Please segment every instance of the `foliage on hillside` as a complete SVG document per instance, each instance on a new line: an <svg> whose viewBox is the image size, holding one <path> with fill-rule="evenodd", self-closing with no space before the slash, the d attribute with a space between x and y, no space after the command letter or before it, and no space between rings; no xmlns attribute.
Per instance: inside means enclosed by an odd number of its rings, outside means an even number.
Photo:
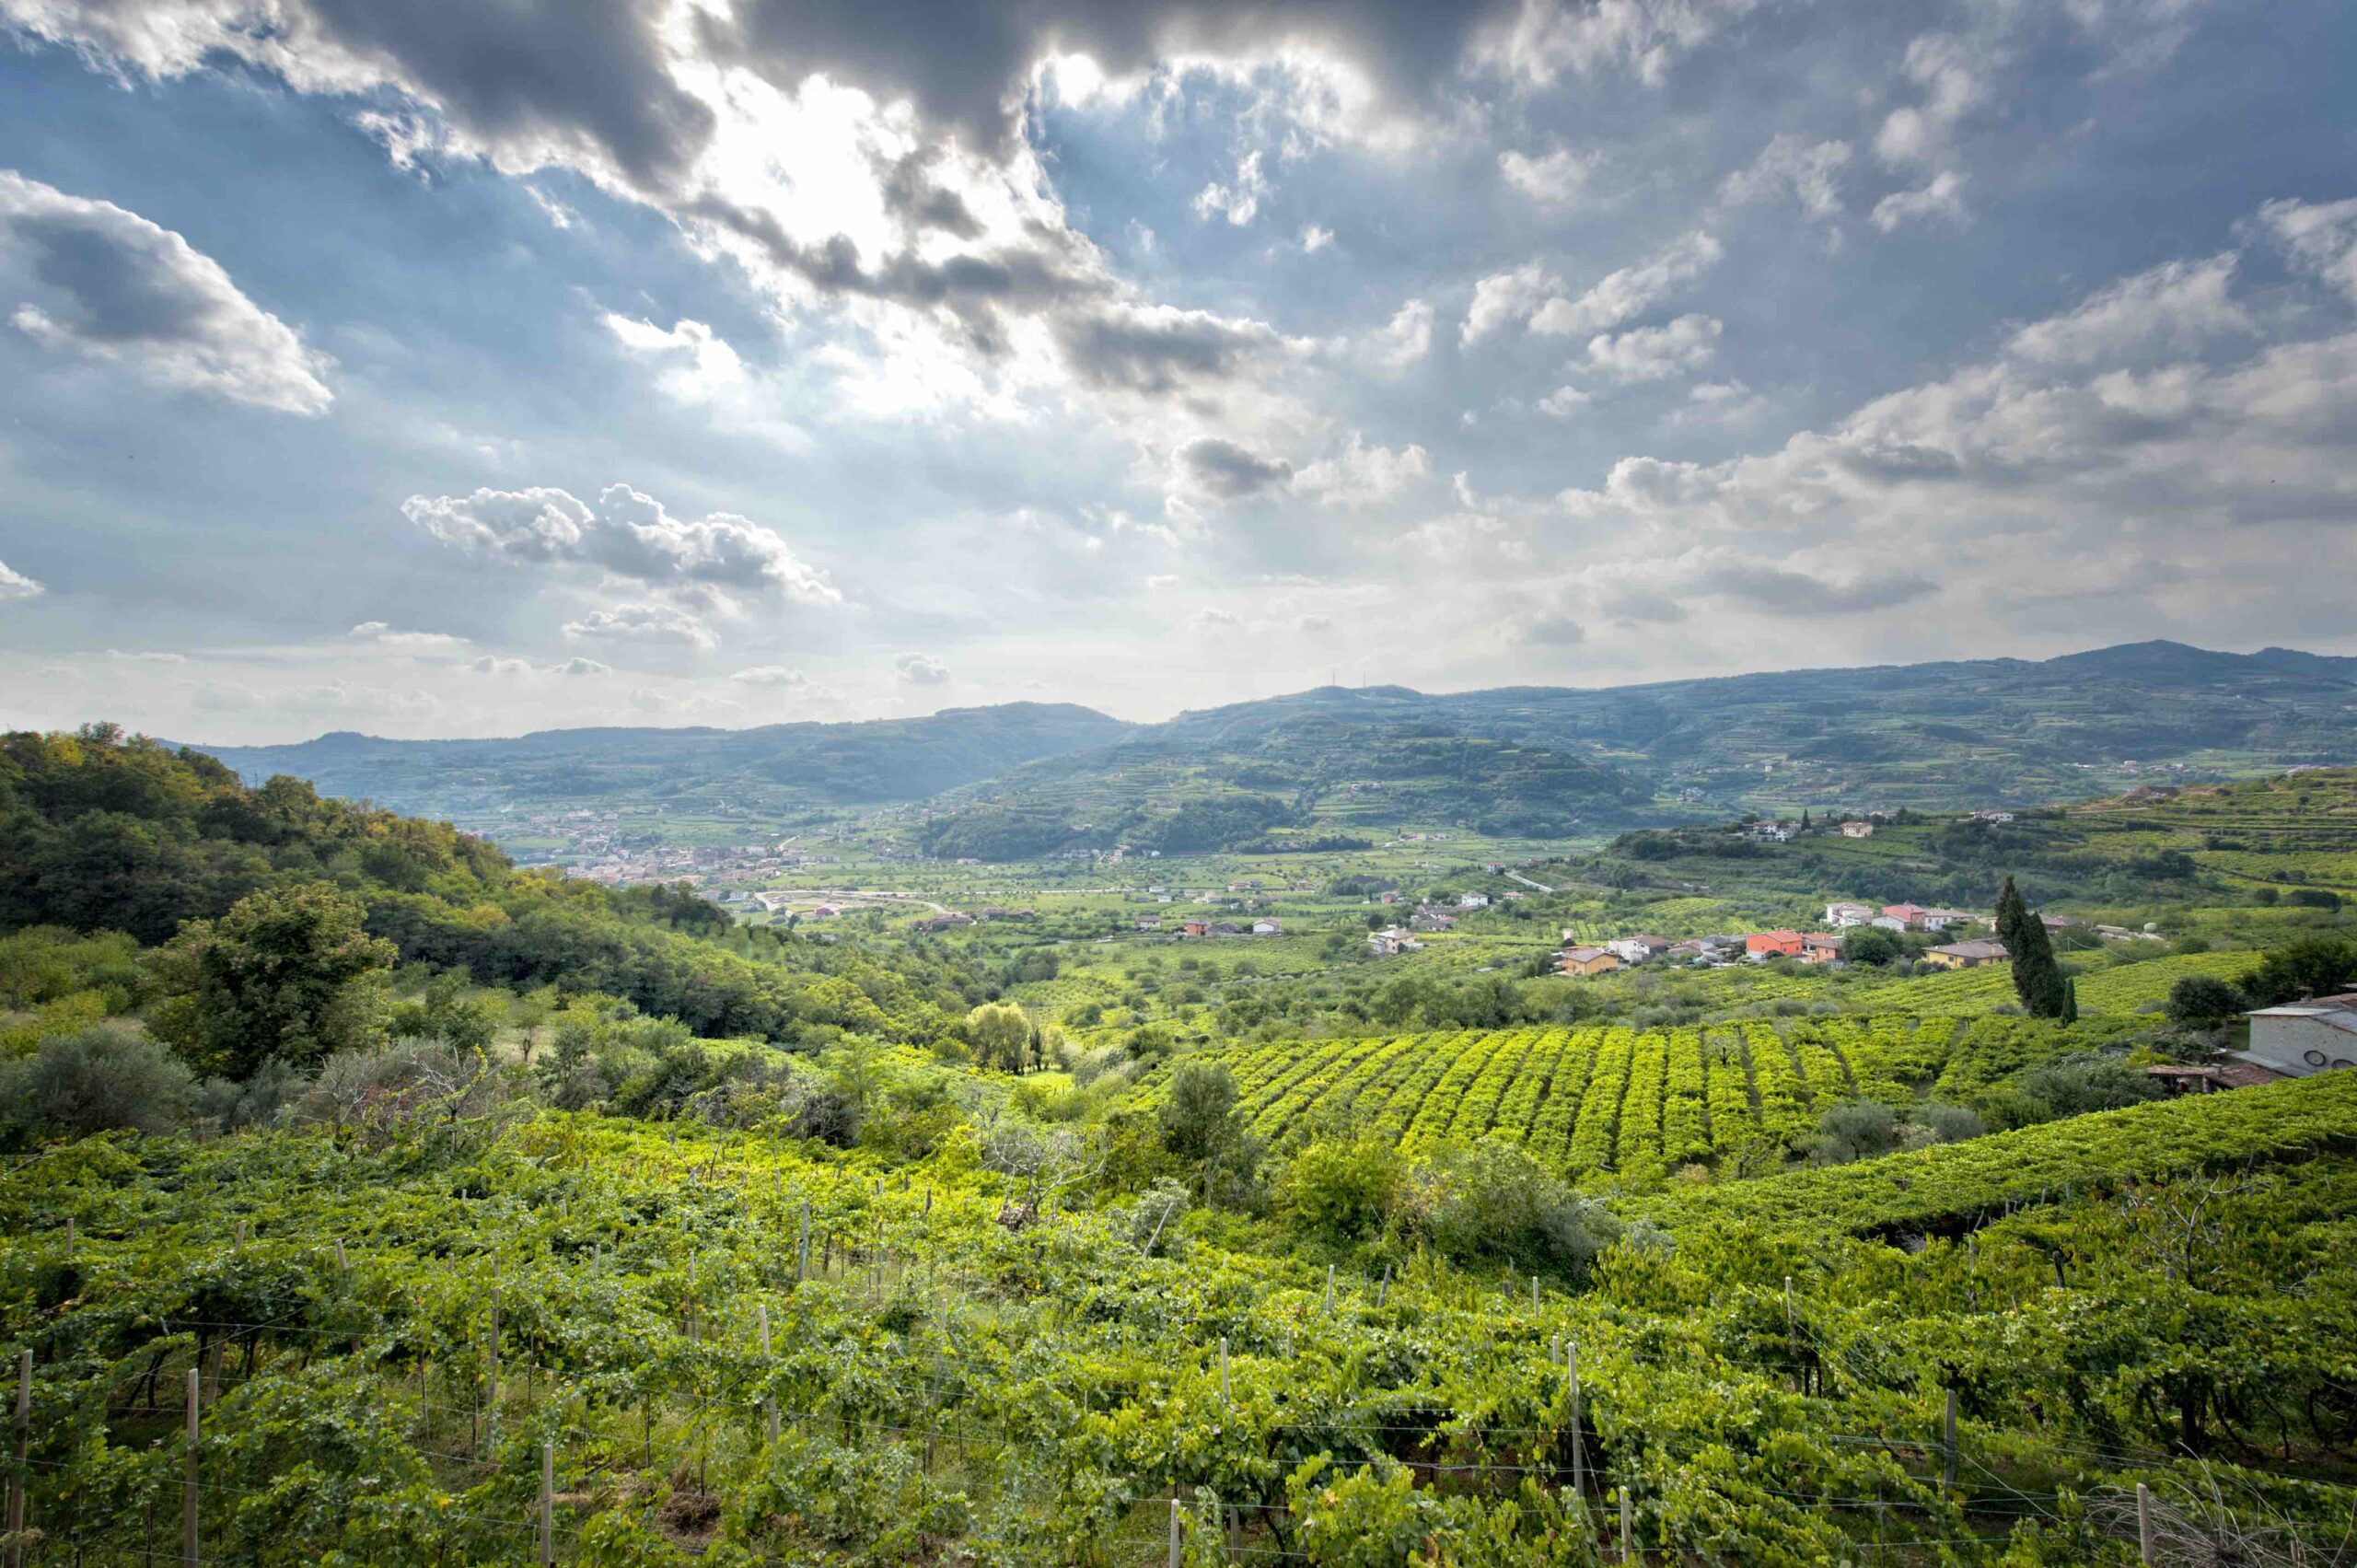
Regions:
<svg viewBox="0 0 2357 1568"><path fill-rule="evenodd" d="M447 827L319 796L308 784L281 776L250 790L215 759L99 730L77 737L17 734L0 738L0 925L124 931L146 944L163 943L189 919L219 919L248 894L327 882L364 903L368 934L392 941L402 961L468 971L480 982L610 993L705 1035L822 1040L846 1028L905 1040L935 1039L981 995L973 978L912 962L887 969L866 956L771 931L738 930L723 912L685 891L658 887L623 890L517 870L492 844Z"/></svg>
<svg viewBox="0 0 2357 1568"><path fill-rule="evenodd" d="M547 1116L395 1125L366 1139L286 1132L214 1144L89 1142L0 1175L0 1347L32 1352L28 1516L43 1551L106 1568L178 1551L183 1494L180 1392L193 1373L203 1400L194 1498L203 1556L252 1563L518 1562L534 1554L544 1450L556 1560L611 1563L1163 1562L1174 1516L1187 1562L1283 1552L1315 1564L1592 1562L1609 1556L1623 1493L1641 1550L1727 1562L1835 1562L1895 1549L1962 1563L2127 1564L2136 1545L2106 1501L2148 1481L2173 1519L2207 1537L2267 1528L2326 1548L2345 1525L2346 1491L2320 1481L2357 1442L2343 1365L2357 1288L2343 1235L2357 1168L2342 1159L2049 1203L1911 1255L1813 1224L1637 1227L1599 1258L1584 1291L1410 1254L1377 1274L1236 1242L1205 1216L1140 1202L1005 1217L1027 1179L975 1167L971 1144L911 1167L834 1163L792 1144ZM1957 1392L1956 1457L1942 1448L1942 1400ZM2208 1217L2189 1237L2168 1216L2197 1203Z"/></svg>

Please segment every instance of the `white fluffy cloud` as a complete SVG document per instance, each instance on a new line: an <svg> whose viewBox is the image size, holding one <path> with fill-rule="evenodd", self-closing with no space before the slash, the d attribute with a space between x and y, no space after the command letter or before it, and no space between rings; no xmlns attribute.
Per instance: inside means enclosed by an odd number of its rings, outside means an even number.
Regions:
<svg viewBox="0 0 2357 1568"><path fill-rule="evenodd" d="M1411 445L1397 450L1367 444L1360 432L1353 431L1345 443L1329 456L1304 466L1294 478L1294 489L1327 504L1359 507L1394 499L1412 485L1428 478L1433 471L1430 455L1422 446Z"/></svg>
<svg viewBox="0 0 2357 1568"><path fill-rule="evenodd" d="M1534 332L1559 335L1594 332L1626 322L1655 305L1679 286L1700 276L1723 258L1724 249L1711 234L1699 230L1688 234L1647 261L1607 274L1576 299L1550 298L1531 316L1528 328Z"/></svg>
<svg viewBox="0 0 2357 1568"><path fill-rule="evenodd" d="M1479 279L1460 334L1462 343L1469 345L1510 324L1526 319L1561 285L1536 259L1512 270Z"/></svg>
<svg viewBox="0 0 2357 1568"><path fill-rule="evenodd" d="M942 661L928 655L911 652L901 656L894 662L898 679L903 683L918 686L938 686L949 683L952 678L950 670Z"/></svg>
<svg viewBox="0 0 2357 1568"><path fill-rule="evenodd" d="M1887 234L1910 222L1942 221L1960 226L1968 217L1961 195L1964 180L1956 170L1943 170L1923 187L1895 192L1879 200L1871 212L1873 225Z"/></svg>
<svg viewBox="0 0 2357 1568"><path fill-rule="evenodd" d="M1568 205L1581 195L1591 174L1601 161L1600 153L1580 154L1567 148L1556 148L1536 157L1510 148L1498 154L1500 172L1511 187L1535 200L1553 205Z"/></svg>
<svg viewBox="0 0 2357 1568"><path fill-rule="evenodd" d="M734 348L702 322L682 319L668 331L650 322L609 312L602 318L607 329L624 345L652 358L663 366L656 383L661 391L684 402L702 402L746 381L746 368Z"/></svg>
<svg viewBox="0 0 2357 1568"><path fill-rule="evenodd" d="M2357 196L2328 203L2309 203L2289 199L2270 201L2260 209L2259 221L2293 265L2325 280L2357 302Z"/></svg>
<svg viewBox="0 0 2357 1568"><path fill-rule="evenodd" d="M1590 340L1585 352L1588 365L1624 380L1656 380L1710 363L1724 329L1719 319L1689 312L1662 326L1636 329L1619 334L1600 333Z"/></svg>
<svg viewBox="0 0 2357 1568"><path fill-rule="evenodd" d="M447 652L469 645L469 639L455 634L396 630L385 621L372 621L354 624L346 634L348 639L393 650L416 653Z"/></svg>
<svg viewBox="0 0 2357 1568"><path fill-rule="evenodd" d="M631 603L593 610L577 620L566 622L563 628L568 636L636 644L679 645L708 650L718 645L718 636L695 616L673 605L656 602Z"/></svg>
<svg viewBox="0 0 2357 1568"><path fill-rule="evenodd" d="M10 568L5 562L0 562L0 601L28 599L44 592L43 585L26 575Z"/></svg>
<svg viewBox="0 0 2357 1568"><path fill-rule="evenodd" d="M811 679L801 669L777 665L746 668L732 673L728 678L735 684L768 688L806 689L815 685Z"/></svg>
<svg viewBox="0 0 2357 1568"><path fill-rule="evenodd" d="M1811 218L1830 219L1843 207L1838 178L1852 155L1850 144L1840 140L1815 141L1792 133L1779 133L1767 143L1751 165L1727 177L1722 185L1722 196L1734 203L1757 202L1787 195Z"/></svg>
<svg viewBox="0 0 2357 1568"><path fill-rule="evenodd" d="M736 514L714 512L700 519L675 518L653 496L619 482L602 490L594 507L559 488L537 487L520 491L480 489L466 496L412 496L401 505L404 516L447 544L475 553L522 563L577 563L595 565L661 590L732 590L819 606L841 603L842 596L823 575L801 561L777 532Z"/></svg>
<svg viewBox="0 0 2357 1568"><path fill-rule="evenodd" d="M297 331L244 295L217 262L194 250L182 237L112 203L72 195L11 170L0 170L0 304L16 330L51 350L122 366L154 383L298 415L324 412L334 396L321 377L331 361L305 346Z"/></svg>
<svg viewBox="0 0 2357 1568"><path fill-rule="evenodd" d="M1599 488L1564 492L1558 505L1580 525L1655 542L1638 588L1661 595L1708 592L1763 614L1867 616L1938 596L1995 623L2084 629L2092 607L2113 602L2149 613L2222 614L2247 603L2258 636L2322 621L2332 590L2302 574L2357 512L2357 334L2343 306L2319 333L2312 312L2276 313L2266 321L2234 292L2235 256L2165 264L2092 292L2073 308L2015 330L1996 357L1869 401L1835 425L1797 435L1779 449L1712 464L1622 458ZM2277 226L2262 221L2254 231L2292 247ZM2309 269L2328 281L2333 256Z"/></svg>

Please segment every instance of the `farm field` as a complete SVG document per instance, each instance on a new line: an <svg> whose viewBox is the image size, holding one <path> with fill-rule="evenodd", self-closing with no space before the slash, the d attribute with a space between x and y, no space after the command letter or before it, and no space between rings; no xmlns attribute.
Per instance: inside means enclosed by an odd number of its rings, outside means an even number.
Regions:
<svg viewBox="0 0 2357 1568"><path fill-rule="evenodd" d="M1309 1130L1362 1129L1411 1155L1493 1134L1523 1145L1545 1165L1573 1178L1604 1172L1653 1180L1689 1162L1800 1151L1825 1109L1864 1097L1902 1109L1928 1097L1957 1102L2038 1063L2096 1050L2125 1023L2087 1018L2073 1028L2020 1017L1881 1015L1643 1030L1619 1025L1422 1033L1229 1048L1210 1053L1234 1074L1240 1109L1257 1136L1281 1144Z"/></svg>

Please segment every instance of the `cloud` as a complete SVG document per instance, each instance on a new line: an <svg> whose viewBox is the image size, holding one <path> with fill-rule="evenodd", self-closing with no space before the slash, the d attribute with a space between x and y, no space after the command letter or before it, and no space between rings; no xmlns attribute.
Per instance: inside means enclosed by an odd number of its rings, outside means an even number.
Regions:
<svg viewBox="0 0 2357 1568"><path fill-rule="evenodd" d="M1376 359L1387 369L1403 369L1424 359L1431 350L1435 315L1433 306L1422 299L1409 299L1399 308L1384 330L1376 335Z"/></svg>
<svg viewBox="0 0 2357 1568"><path fill-rule="evenodd" d="M1589 366L1626 380L1658 380L1700 366L1712 361L1724 325L1715 318L1689 313L1659 327L1635 329L1620 334L1599 333L1588 342L1585 357Z"/></svg>
<svg viewBox="0 0 2357 1568"><path fill-rule="evenodd" d="M1935 593L1937 586L1926 577L1911 573L1864 575L1838 582L1757 561L1746 561L1712 568L1696 575L1690 584L1696 590L1737 599L1781 615L1826 615L1856 613L1888 608Z"/></svg>
<svg viewBox="0 0 2357 1568"><path fill-rule="evenodd" d="M1285 490L1295 474L1290 462L1264 458L1237 444L1219 437L1199 436L1183 444L1173 453L1173 466L1181 492L1224 502L1245 499L1264 493Z"/></svg>
<svg viewBox="0 0 2357 1568"><path fill-rule="evenodd" d="M177 652L158 651L131 651L110 648L105 653L110 659L165 665L180 665L186 662L185 656Z"/></svg>
<svg viewBox="0 0 2357 1568"><path fill-rule="evenodd" d="M1609 595L1601 601L1600 609L1605 615L1620 622L1669 624L1685 620L1688 613L1683 607L1666 596L1653 591L1632 588Z"/></svg>
<svg viewBox="0 0 2357 1568"><path fill-rule="evenodd" d="M1755 0L1522 0L1507 17L1486 21L1473 39L1472 59L1529 88L1550 87L1567 73L1587 78L1614 68L1625 70L1650 86L1660 83L1676 62L1703 45L1724 27L1753 10Z"/></svg>
<svg viewBox="0 0 2357 1568"><path fill-rule="evenodd" d="M675 606L659 603L626 603L609 609L600 609L564 624L563 630L569 636L652 645L672 645L708 649L717 646L718 638L702 621Z"/></svg>
<svg viewBox="0 0 2357 1568"><path fill-rule="evenodd" d="M1628 457L1614 463L1601 486L1563 492L1556 505L1584 530L1608 529L1649 565L1641 580L1614 586L1667 594L1708 591L1733 613L1844 618L1905 613L1935 591L1985 626L2083 636L2167 621L2243 626L2248 638L2277 636L2286 623L2329 624L2321 603L2300 586L2318 560L2339 560L2357 500L2357 329L2347 310L2258 311L2235 293L2239 269L2216 256L2155 267L2091 291L2071 307L2016 329L1990 358L1868 401L1834 424L1795 434L1780 447L1710 464ZM2262 216L2252 237L2272 238Z"/></svg>
<svg viewBox="0 0 2357 1568"><path fill-rule="evenodd" d="M1711 268L1724 254L1718 241L1709 233L1698 230L1688 234L1646 261L1610 273L1575 300L1550 297L1528 319L1532 332L1560 335L1598 331L1632 319Z"/></svg>
<svg viewBox="0 0 2357 1568"><path fill-rule="evenodd" d="M949 668L941 661L928 655L911 652L901 656L894 662L899 679L903 683L919 686L938 686L949 683L953 678Z"/></svg>
<svg viewBox="0 0 2357 1568"><path fill-rule="evenodd" d="M1227 319L1209 312L1158 306L1118 306L1059 319L1054 326L1057 341L1068 364L1081 380L1093 385L1155 394L1174 391L1192 383L1225 378L1239 373L1246 363L1277 344L1277 334L1263 324Z"/></svg>
<svg viewBox="0 0 2357 1568"><path fill-rule="evenodd" d="M601 319L608 329L623 345L661 361L665 366L657 379L658 389L683 402L703 402L747 379L743 362L733 348L706 324L683 318L667 331L648 321L609 312Z"/></svg>
<svg viewBox="0 0 2357 1568"><path fill-rule="evenodd" d="M1361 433L1353 430L1346 444L1331 456L1303 467L1294 478L1294 489L1327 504L1363 506L1393 499L1411 485L1428 478L1433 471L1430 455L1423 447L1411 445L1397 450L1366 444Z"/></svg>
<svg viewBox="0 0 2357 1568"><path fill-rule="evenodd" d="M569 677L596 677L611 673L611 667L591 658L575 656L552 668L552 673Z"/></svg>
<svg viewBox="0 0 2357 1568"><path fill-rule="evenodd" d="M1232 612L1213 606L1194 610L1187 619L1188 625L1198 631L1213 632L1232 629L1242 625L1241 617Z"/></svg>
<svg viewBox="0 0 2357 1568"><path fill-rule="evenodd" d="M2250 331L2251 319L2231 293L2238 258L2229 252L2200 261L2171 261L2099 289L2067 315L2034 323L2018 331L2006 346L2014 356L2049 364L2084 366L2145 356L2171 358L2200 351L2219 337Z"/></svg>
<svg viewBox="0 0 2357 1568"><path fill-rule="evenodd" d="M465 668L472 673L499 678L517 678L532 674L535 668L528 659L490 655L484 655L468 663Z"/></svg>
<svg viewBox="0 0 2357 1568"><path fill-rule="evenodd" d="M1333 231L1312 223L1304 227L1299 238L1299 247L1305 254L1314 254L1331 246L1334 239Z"/></svg>
<svg viewBox="0 0 2357 1568"><path fill-rule="evenodd" d="M9 319L15 329L49 349L123 366L151 382L291 414L316 415L327 410L334 395L320 377L332 361L306 348L297 331L241 293L216 261L192 249L181 236L109 202L74 196L10 170L0 170L0 290L17 296Z"/></svg>
<svg viewBox="0 0 2357 1568"><path fill-rule="evenodd" d="M1460 342L1469 346L1507 325L1528 318L1561 284L1545 272L1540 261L1534 260L1512 270L1480 278L1460 332Z"/></svg>
<svg viewBox="0 0 2357 1568"><path fill-rule="evenodd" d="M1814 142L1793 133L1779 133L1767 143L1750 166L1727 177L1722 186L1722 197L1732 203L1751 203L1788 194L1811 218L1829 219L1838 215L1842 206L1837 176L1852 156L1850 144L1836 139Z"/></svg>
<svg viewBox="0 0 2357 1568"><path fill-rule="evenodd" d="M1904 55L1903 75L1922 91L1922 102L1895 109L1886 118L1875 137L1875 152L1883 163L1888 167L1932 162L1942 155L1956 126L1988 96L1984 75L1994 63L1982 46L1951 34L1925 34L1911 41Z"/></svg>
<svg viewBox="0 0 2357 1568"><path fill-rule="evenodd" d="M0 601L21 600L36 597L46 591L42 584L7 566L5 562L0 562Z"/></svg>
<svg viewBox="0 0 2357 1568"><path fill-rule="evenodd" d="M1895 192L1881 199L1871 212L1871 221L1887 234L1910 222L1945 221L1961 226L1968 216L1960 196L1964 178L1955 170L1944 170L1921 189Z"/></svg>
<svg viewBox="0 0 2357 1568"><path fill-rule="evenodd" d="M801 670L784 666L771 665L749 668L734 672L727 679L733 683L755 687L808 689L816 684Z"/></svg>
<svg viewBox="0 0 2357 1568"><path fill-rule="evenodd" d="M1317 613L1304 613L1296 617L1294 623L1296 630L1307 633L1321 633L1332 630L1335 623L1331 617Z"/></svg>
<svg viewBox="0 0 2357 1568"><path fill-rule="evenodd" d="M1589 392L1566 384L1540 398L1536 406L1540 412L1551 418L1568 418L1579 409L1591 403L1593 400Z"/></svg>
<svg viewBox="0 0 2357 1568"><path fill-rule="evenodd" d="M1209 219L1215 215L1224 215L1230 225L1237 226L1248 226L1256 215L1260 202L1269 192L1269 186L1262 170L1260 151L1253 150L1240 158L1233 183L1210 183L1195 197L1194 209L1198 218Z"/></svg>
<svg viewBox="0 0 2357 1568"><path fill-rule="evenodd" d="M2297 268L2324 280L2357 302L2357 196L2328 203L2308 203L2294 200L2272 200L2261 205L2258 222Z"/></svg>
<svg viewBox="0 0 2357 1568"><path fill-rule="evenodd" d="M1600 153L1579 154L1566 148L1557 148L1535 157L1512 149L1500 152L1497 161L1502 174L1510 186L1535 200L1553 205L1570 204L1582 193L1588 179L1601 161Z"/></svg>
<svg viewBox="0 0 2357 1568"><path fill-rule="evenodd" d="M347 639L400 650L417 652L447 651L469 645L469 638L447 633L397 631L382 621L371 621L354 625L346 633Z"/></svg>
<svg viewBox="0 0 2357 1568"><path fill-rule="evenodd" d="M619 482L603 489L594 508L560 488L539 487L519 491L478 490L466 496L412 496L401 505L404 516L442 541L468 552L519 563L591 564L663 590L736 590L811 605L837 605L843 597L823 575L801 561L777 532L735 514L716 512L696 520L674 517L653 497Z"/></svg>

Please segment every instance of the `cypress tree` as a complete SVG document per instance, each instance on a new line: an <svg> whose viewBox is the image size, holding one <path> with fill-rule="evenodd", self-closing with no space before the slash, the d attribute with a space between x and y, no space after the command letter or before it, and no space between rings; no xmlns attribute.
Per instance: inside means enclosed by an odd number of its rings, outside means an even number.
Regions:
<svg viewBox="0 0 2357 1568"><path fill-rule="evenodd" d="M2060 1014L2060 1021L2066 1026L2073 1025L2078 1020L2078 1006L2076 999L2075 979L2065 978L2062 1005Z"/></svg>
<svg viewBox="0 0 2357 1568"><path fill-rule="evenodd" d="M2009 876L1996 905L1997 934L2008 951L2015 991L2023 1007L2035 1017L2062 1018L2072 1003L2070 982L2053 956L2050 941L2042 920L2029 910Z"/></svg>
<svg viewBox="0 0 2357 1568"><path fill-rule="evenodd" d="M1811 828L1810 811L1805 807L1802 819L1800 820L1799 828L1802 832L1808 832Z"/></svg>

